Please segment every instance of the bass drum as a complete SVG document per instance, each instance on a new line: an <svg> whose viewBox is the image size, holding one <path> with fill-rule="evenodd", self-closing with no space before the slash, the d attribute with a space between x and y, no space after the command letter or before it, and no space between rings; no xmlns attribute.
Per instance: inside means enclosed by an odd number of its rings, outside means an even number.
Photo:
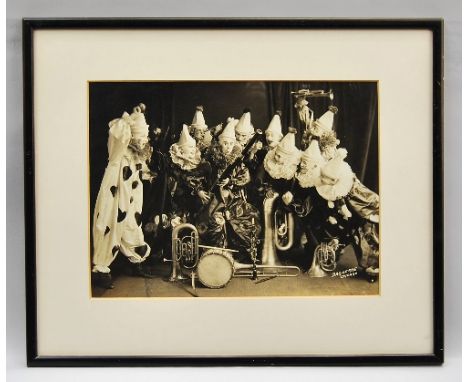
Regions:
<svg viewBox="0 0 468 382"><path fill-rule="evenodd" d="M215 289L224 287L231 279L234 274L234 261L232 257L228 252L224 251L221 249L210 249L203 253L199 260L197 268L197 275L200 282L206 287Z"/></svg>

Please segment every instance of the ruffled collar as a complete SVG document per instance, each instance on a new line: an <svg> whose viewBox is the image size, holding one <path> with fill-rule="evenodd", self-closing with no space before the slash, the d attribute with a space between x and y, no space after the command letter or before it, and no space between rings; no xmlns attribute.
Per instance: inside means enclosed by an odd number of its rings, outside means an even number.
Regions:
<svg viewBox="0 0 468 382"><path fill-rule="evenodd" d="M220 168L224 168L231 164L242 154L242 148L237 142L234 146L231 152L227 155L223 153L219 144L217 143L211 147L209 154L209 161L215 165Z"/></svg>
<svg viewBox="0 0 468 382"><path fill-rule="evenodd" d="M296 174L297 166L299 162L299 158L295 158L289 163L280 165L274 160L275 150L270 150L266 155L264 161L264 166L266 171L272 178L277 179L284 179L289 180L293 178Z"/></svg>
<svg viewBox="0 0 468 382"><path fill-rule="evenodd" d="M211 146L212 142L212 136L209 131L206 131L204 134L202 139L199 140L198 139L196 144L200 151L203 151Z"/></svg>
<svg viewBox="0 0 468 382"><path fill-rule="evenodd" d="M321 183L316 186L318 192L322 197L328 201L334 201L347 195L348 195L352 188L354 183L355 175L352 171L351 167L345 162L343 162L340 169L337 183L333 185L325 184L321 180Z"/></svg>
<svg viewBox="0 0 468 382"><path fill-rule="evenodd" d="M197 147L195 157L194 159L190 159L183 155L177 143L170 146L169 152L173 163L179 167L183 170L192 170L196 168L200 164L201 160L201 152Z"/></svg>
<svg viewBox="0 0 468 382"><path fill-rule="evenodd" d="M321 168L318 166L314 168L309 170L305 173L303 173L297 172L295 176L296 176L297 179L299 184L302 188L306 188L315 187L321 184L320 178L321 172Z"/></svg>
<svg viewBox="0 0 468 382"><path fill-rule="evenodd" d="M145 162L150 160L153 152L153 149L151 145L147 142L142 146L137 140L131 139L128 146L129 151L135 159Z"/></svg>

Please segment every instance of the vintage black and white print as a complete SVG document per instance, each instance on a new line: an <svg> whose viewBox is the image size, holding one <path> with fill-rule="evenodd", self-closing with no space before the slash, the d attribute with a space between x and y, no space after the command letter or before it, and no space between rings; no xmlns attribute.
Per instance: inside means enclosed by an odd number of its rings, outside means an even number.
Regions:
<svg viewBox="0 0 468 382"><path fill-rule="evenodd" d="M299 82L273 81L137 82L89 82L90 276L93 297L214 297L378 295L380 268L379 232L379 176L378 81L314 81Z"/></svg>

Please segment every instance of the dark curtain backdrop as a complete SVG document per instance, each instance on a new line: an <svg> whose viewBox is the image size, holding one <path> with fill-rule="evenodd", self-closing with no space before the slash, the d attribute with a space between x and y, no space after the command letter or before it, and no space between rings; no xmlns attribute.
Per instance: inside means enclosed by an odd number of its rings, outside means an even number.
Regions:
<svg viewBox="0 0 468 382"><path fill-rule="evenodd" d="M133 107L142 101L147 106L146 117L151 130L160 127L163 132L163 139L159 143L163 151L167 151L169 145L177 139L183 123L191 124L196 105L203 105L206 122L211 127L226 121L227 117L240 118L245 107L251 108L252 122L255 128L265 129L276 110L282 110L282 122L285 133L289 126L298 127L294 106L295 102L290 92L304 88L329 90L333 89L335 96L333 103L339 108L334 125L342 147L346 147L348 151L347 160L359 178L370 188L378 192L378 99L377 82L255 82L97 82L89 84L89 148L91 207L93 209L107 162L108 122L120 116L125 111L131 113ZM325 112L330 104L329 99L311 98L308 105L314 112L316 119Z"/></svg>

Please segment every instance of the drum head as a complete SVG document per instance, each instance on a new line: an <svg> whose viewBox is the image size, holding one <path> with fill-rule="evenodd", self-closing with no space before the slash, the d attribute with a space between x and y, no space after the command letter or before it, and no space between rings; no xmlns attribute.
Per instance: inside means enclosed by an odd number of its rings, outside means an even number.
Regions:
<svg viewBox="0 0 468 382"><path fill-rule="evenodd" d="M224 286L229 282L233 275L233 261L230 256L220 251L210 250L203 254L199 261L197 270L198 278L202 284L210 288L220 288Z"/></svg>

